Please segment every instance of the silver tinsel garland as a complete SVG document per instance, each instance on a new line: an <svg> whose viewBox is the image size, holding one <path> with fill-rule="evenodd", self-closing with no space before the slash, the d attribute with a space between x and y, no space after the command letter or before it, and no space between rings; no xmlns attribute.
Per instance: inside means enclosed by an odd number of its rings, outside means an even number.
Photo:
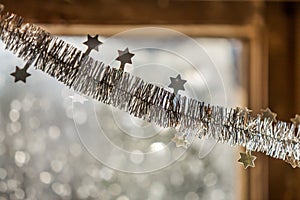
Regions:
<svg viewBox="0 0 300 200"><path fill-rule="evenodd" d="M249 151L258 151L275 158L284 160L289 163L294 167L300 167L300 145L299 141L300 131L300 125L296 123L291 123L280 121L276 122L274 118L269 117L259 114L256 116L251 115L251 111L245 108L226 108L218 106L212 106L187 97L172 93L163 88L146 82L141 79L123 71L105 65L105 64L90 57L71 45L55 37L33 24L23 24L23 18L11 13L7 13L0 16L0 37L8 50L12 51L19 57L25 60L29 64L49 74L81 94L89 96L101 102L112 105L133 115L163 127L172 127L186 135L192 135L200 138L207 137L212 138L219 142L226 143L230 145L240 145L244 147Z"/></svg>

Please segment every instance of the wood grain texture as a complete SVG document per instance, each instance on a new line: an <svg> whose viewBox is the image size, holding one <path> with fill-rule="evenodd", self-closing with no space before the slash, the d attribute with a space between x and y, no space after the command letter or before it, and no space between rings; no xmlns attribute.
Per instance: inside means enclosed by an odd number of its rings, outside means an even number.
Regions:
<svg viewBox="0 0 300 200"><path fill-rule="evenodd" d="M300 9L300 4L296 2L283 3L277 2L267 4L267 23L269 39L269 70L270 74L269 79L269 104L272 109L277 112L280 120L288 121L293 117L295 113L300 113L299 106L299 102L296 101L299 94L299 69L300 68L298 60L299 54L299 47L300 31L298 23L299 23ZM275 159L270 159L269 174L269 189L270 199L279 200L293 200L300 199L299 185L300 183L300 169L293 169L290 165Z"/></svg>
<svg viewBox="0 0 300 200"><path fill-rule="evenodd" d="M268 61L267 56L268 52L266 38L267 40L267 31L265 25L265 20L264 16L265 10L265 4L261 2L255 2L255 13L252 20L252 27L254 32L254 36L251 40L250 46L249 75L249 106L255 113L259 113L261 108L266 108L268 105L268 92L269 88L268 81ZM269 195L268 186L268 157L261 153L253 153L258 158L255 162L255 168L248 169L248 199L263 200L268 199Z"/></svg>
<svg viewBox="0 0 300 200"><path fill-rule="evenodd" d="M165 3L160 3L164 1L136 0L79 0L53 0L49 1L33 0L2 0L1 2L5 5L6 9L17 13L36 23L84 24L162 24L166 23L171 24L245 24L250 22L253 11L253 4L248 1L199 1L194 1L188 0L184 1L174 0L165 1Z"/></svg>

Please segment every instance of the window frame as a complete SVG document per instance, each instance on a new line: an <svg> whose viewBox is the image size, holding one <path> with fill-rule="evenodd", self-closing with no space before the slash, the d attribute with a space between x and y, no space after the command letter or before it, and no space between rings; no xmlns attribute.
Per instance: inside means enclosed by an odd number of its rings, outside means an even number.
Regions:
<svg viewBox="0 0 300 200"><path fill-rule="evenodd" d="M186 24L174 25L164 24L156 25L100 25L70 24L69 25L55 24L38 24L43 28L52 34L57 35L75 35L98 34L102 36L109 36L131 29L145 27L158 27L172 29L192 37L207 37L230 38L240 39L243 43L244 55L246 59L243 64L247 68L243 70L241 75L245 81L242 82L243 86L248 92L247 106L256 113L267 106L268 100L268 71L267 46L266 39L267 35L264 27L258 19L249 24L241 25L198 25L184 25ZM244 170L241 166L238 170L237 176L240 180L239 185L237 185L237 199L255 199L259 200L268 199L268 158L264 154L256 153L257 159L255 168Z"/></svg>

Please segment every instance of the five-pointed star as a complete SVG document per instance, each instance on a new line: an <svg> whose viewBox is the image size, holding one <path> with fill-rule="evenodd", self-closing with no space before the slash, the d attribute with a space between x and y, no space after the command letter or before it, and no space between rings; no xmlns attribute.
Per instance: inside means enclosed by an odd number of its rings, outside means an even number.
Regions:
<svg viewBox="0 0 300 200"><path fill-rule="evenodd" d="M71 98L73 103L77 103L76 102L83 104L87 101L88 101L87 98L84 97L76 93L75 92L73 96L70 96L70 98Z"/></svg>
<svg viewBox="0 0 300 200"><path fill-rule="evenodd" d="M169 86L167 86L174 89L174 93L177 94L179 90L185 90L184 85L187 81L186 80L182 80L181 77L181 76L179 73L176 78L172 77L170 77L171 82Z"/></svg>
<svg viewBox="0 0 300 200"><path fill-rule="evenodd" d="M273 112L268 108L263 110L261 110L261 115L262 119L266 119L267 118L275 122L277 121L276 118L277 114Z"/></svg>
<svg viewBox="0 0 300 200"><path fill-rule="evenodd" d="M251 115L252 110L251 110L246 107L242 108L238 107L236 108L239 114L242 115L243 115L244 119L244 126L246 127L248 126L249 128L248 120L249 122L249 117L247 116Z"/></svg>
<svg viewBox="0 0 300 200"><path fill-rule="evenodd" d="M178 136L176 133L172 139L172 142L174 142L177 148L178 147L182 147L187 148L187 142L185 138L185 136Z"/></svg>
<svg viewBox="0 0 300 200"><path fill-rule="evenodd" d="M293 168L300 167L299 164L299 162L294 159L290 158L292 157L287 157L285 161L286 162L290 164Z"/></svg>
<svg viewBox="0 0 300 200"><path fill-rule="evenodd" d="M88 51L94 50L98 51L99 49L98 50L99 45L104 44L98 40L98 35L97 35L93 37L88 34L88 40L83 43L84 44L88 46Z"/></svg>
<svg viewBox="0 0 300 200"><path fill-rule="evenodd" d="M122 51L120 50L118 50L118 52L119 56L116 59L116 60L121 62L120 70L121 68L121 70L124 69L126 63L131 64L132 64L132 60L130 59L135 55L132 53L130 53L128 48L126 48L126 49Z"/></svg>
<svg viewBox="0 0 300 200"><path fill-rule="evenodd" d="M251 155L251 153L249 152L245 152L247 153L240 153L240 159L237 161L243 164L245 169L247 169L249 167L255 167L254 160L255 162L256 157Z"/></svg>
<svg viewBox="0 0 300 200"><path fill-rule="evenodd" d="M243 107L245 108L241 108L241 110L248 114L254 111L251 111L253 110L246 108L248 107Z"/></svg>
<svg viewBox="0 0 300 200"><path fill-rule="evenodd" d="M15 72L11 73L10 75L15 77L15 82L22 81L25 83L26 83L26 78L30 76L32 74L27 73L27 69L26 67L22 68L22 69L17 66L16 65L16 69Z"/></svg>
<svg viewBox="0 0 300 200"><path fill-rule="evenodd" d="M299 126L300 124L300 115L296 114L294 118L291 119L292 122L297 126Z"/></svg>

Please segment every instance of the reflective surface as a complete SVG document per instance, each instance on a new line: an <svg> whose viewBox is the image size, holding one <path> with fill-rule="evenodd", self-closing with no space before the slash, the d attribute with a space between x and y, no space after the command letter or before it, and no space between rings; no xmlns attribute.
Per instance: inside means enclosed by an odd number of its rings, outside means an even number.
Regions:
<svg viewBox="0 0 300 200"><path fill-rule="evenodd" d="M115 199L119 200L140 199L235 199L236 171L236 149L228 146L219 144L214 148L214 143L196 140L186 152L181 148L177 148L170 142L175 130L164 129L137 119L113 108L90 99L83 104L77 102L73 102L70 96L74 96L74 92L47 75L32 68L28 71L33 75L27 79L27 83L13 83L13 78L9 75L14 69L16 65L21 66L25 64L1 47L0 88L1 92L0 99L0 193L1 199ZM151 41L141 38L137 40L124 40L112 38L106 47L100 48L100 53L92 52L91 56L117 67L119 63L113 60L117 57L117 49L124 49L122 45L129 45L136 55L133 59L134 65L124 68L129 72L138 76L147 81L166 87L170 84L170 76L174 77L179 73L188 83L185 91L179 93L204 101L229 106L243 104L243 91L239 82L239 61L241 50L241 44L235 40L200 38L196 40L205 54L194 60L199 62L192 65L175 52L179 51L197 57L192 47L184 41L169 39ZM162 166L158 169L151 167L157 163L147 163L151 173L138 174L119 172L124 170L104 163L97 159L98 151L89 151L92 145L98 146L100 151L107 147L99 145L100 141L95 140L99 132L95 131L98 127L115 147L133 154L129 160L124 160L113 153L109 156L111 165L119 161L121 166L129 165L140 166L145 162L144 153L161 151L168 144L172 145L171 151L164 154L161 159L174 155L174 151L183 151L182 156L176 157L175 162ZM79 48L85 50L82 43L87 38L79 37L69 37L65 39ZM160 48L137 48L142 42L162 47ZM90 111L95 114L95 118L98 123L92 123ZM221 77L222 81L218 81L215 77ZM85 144L87 140L94 143ZM219 75L214 73L217 68ZM161 49L171 49L171 52Z"/></svg>

